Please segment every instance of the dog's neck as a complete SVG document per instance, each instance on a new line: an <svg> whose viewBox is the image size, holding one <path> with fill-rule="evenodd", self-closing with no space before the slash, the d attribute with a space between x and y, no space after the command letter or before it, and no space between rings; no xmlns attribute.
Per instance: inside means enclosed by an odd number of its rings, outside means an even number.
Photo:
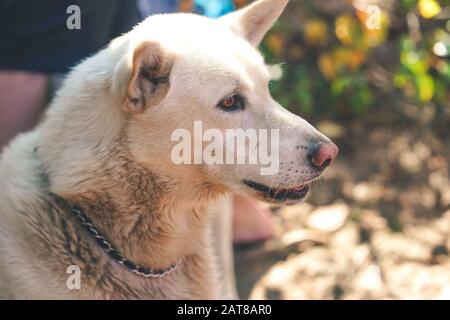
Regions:
<svg viewBox="0 0 450 320"><path fill-rule="evenodd" d="M207 213L208 199L202 197L202 186L184 186L174 177L167 174L161 174L143 166L132 159L124 147L119 146L104 162L97 171L91 173L92 177L91 181L83 181L83 187L75 192L64 192L60 194L69 201L80 206L99 231L111 242L121 255L138 265L150 268L165 268L187 255L194 254L204 243L207 222L209 218Z"/></svg>
<svg viewBox="0 0 450 320"><path fill-rule="evenodd" d="M42 135L38 155L45 165L50 179L50 190L81 207L96 227L115 247L120 254L137 265L150 268L165 268L187 254L194 252L205 236L208 217L205 211L209 199L219 194L199 180L198 185L181 181L173 171L161 168L161 160L154 162L160 164L153 166L146 166L137 161L127 146L126 119L118 104L120 103L114 95L98 95L111 85L111 74L92 74L88 80L83 77L83 66L96 63L97 55L77 68L67 80L68 84L61 88L50 109L48 118L43 124L41 130ZM65 122L59 119L71 119Z"/></svg>

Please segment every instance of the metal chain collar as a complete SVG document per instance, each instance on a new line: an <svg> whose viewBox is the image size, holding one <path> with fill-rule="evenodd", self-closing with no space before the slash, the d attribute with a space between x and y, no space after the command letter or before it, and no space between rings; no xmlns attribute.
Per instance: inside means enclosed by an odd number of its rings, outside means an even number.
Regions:
<svg viewBox="0 0 450 320"><path fill-rule="evenodd" d="M150 269L146 267L139 266L127 259L120 255L110 242L103 236L98 231L90 220L85 214L81 208L76 205L70 203L64 199L61 199L67 203L73 213L77 216L81 223L93 237L101 248L114 260L123 267L135 274L147 278L160 278L164 277L175 270L179 264L180 260L172 264L166 269ZM59 195L58 198L62 198Z"/></svg>

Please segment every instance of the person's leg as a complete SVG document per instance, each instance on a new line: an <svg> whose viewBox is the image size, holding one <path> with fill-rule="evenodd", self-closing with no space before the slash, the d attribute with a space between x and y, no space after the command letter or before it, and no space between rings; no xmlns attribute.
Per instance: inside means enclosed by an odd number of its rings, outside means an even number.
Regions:
<svg viewBox="0 0 450 320"><path fill-rule="evenodd" d="M17 133L32 129L39 119L43 106L45 103L49 78L46 74L17 71L0 71L0 151Z"/></svg>
<svg viewBox="0 0 450 320"><path fill-rule="evenodd" d="M233 222L233 240L235 244L239 244L265 240L273 236L273 226L271 218L271 211L268 205L250 198L236 195L233 198L234 217Z"/></svg>

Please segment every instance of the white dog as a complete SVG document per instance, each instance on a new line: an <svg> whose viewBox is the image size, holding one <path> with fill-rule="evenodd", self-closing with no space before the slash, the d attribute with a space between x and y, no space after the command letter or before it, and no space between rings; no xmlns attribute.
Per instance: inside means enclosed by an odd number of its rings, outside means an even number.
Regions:
<svg viewBox="0 0 450 320"><path fill-rule="evenodd" d="M269 90L270 70L256 48L286 6L289 0L260 0L247 7L217 20L190 14L157 15L149 18L128 33L116 39L106 48L77 66L68 76L53 102L43 123L36 129L15 139L0 157L0 298L144 299L213 299L235 294L229 276L224 276L224 262L230 267L230 241L223 229L229 222L219 223L216 243L210 238L212 211L217 218L230 217L226 205L216 205L232 192L279 204L294 204L306 197L311 182L319 177L325 168L337 155L337 147L304 120L290 113L272 99ZM173 146L172 133L179 128L193 130L194 121L201 121L205 129L216 129L223 133L228 129L273 129L279 132L279 169L276 174L261 175L261 164L176 164L171 157Z"/></svg>

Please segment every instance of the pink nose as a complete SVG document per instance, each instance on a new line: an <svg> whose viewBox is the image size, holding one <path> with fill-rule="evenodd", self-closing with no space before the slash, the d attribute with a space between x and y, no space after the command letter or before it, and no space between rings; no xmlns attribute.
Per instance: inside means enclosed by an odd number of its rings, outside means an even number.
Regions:
<svg viewBox="0 0 450 320"><path fill-rule="evenodd" d="M331 142L325 142L327 143L322 143L315 147L311 154L310 159L314 167L320 170L324 169L330 164L334 161L338 154L339 150L335 144Z"/></svg>

